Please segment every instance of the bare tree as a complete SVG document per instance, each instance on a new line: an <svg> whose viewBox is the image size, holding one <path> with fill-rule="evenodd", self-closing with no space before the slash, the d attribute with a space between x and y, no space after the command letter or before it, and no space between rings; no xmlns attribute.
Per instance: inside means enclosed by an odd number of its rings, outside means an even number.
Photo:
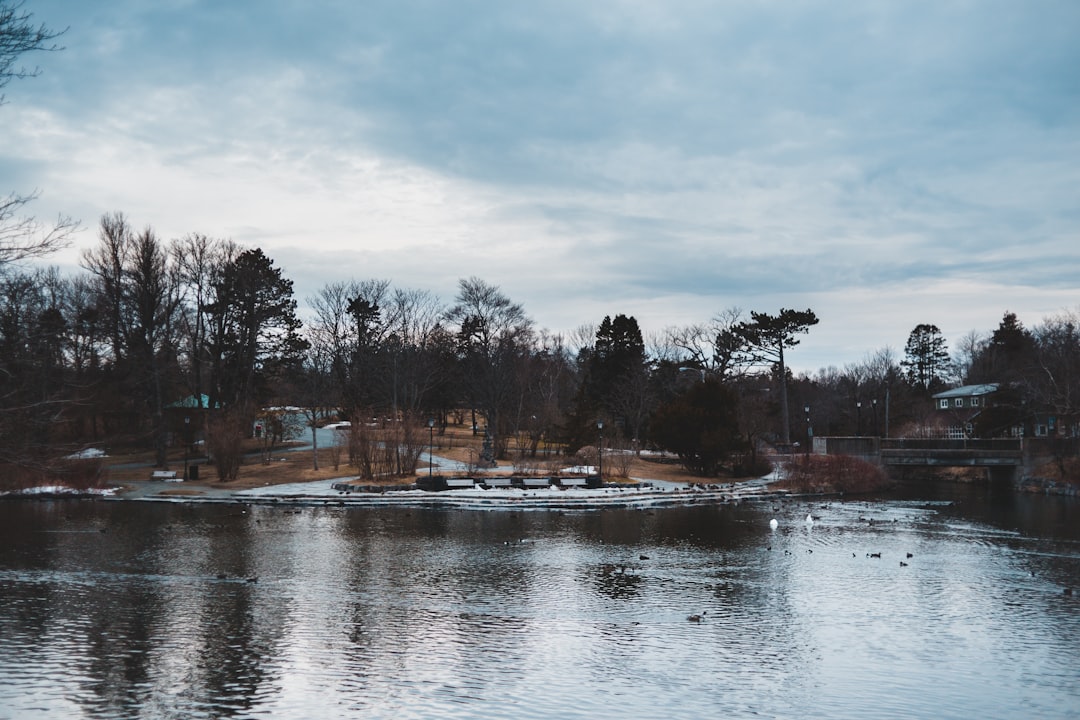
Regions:
<svg viewBox="0 0 1080 720"><path fill-rule="evenodd" d="M19 195L14 192L0 202L0 269L9 264L47 255L70 244L71 235L80 227L78 222L68 217L59 216L54 224L48 225L41 223L34 217L21 214L25 206L37 198L40 193L36 191L28 195Z"/></svg>
<svg viewBox="0 0 1080 720"><path fill-rule="evenodd" d="M165 376L175 359L175 339L179 276L168 254L150 228L135 235L121 213L105 215L101 221L100 246L83 254L83 266L95 276L97 295L112 344L111 365L118 381L125 384L127 400L135 410L137 417L149 422L139 426L148 428L154 440L157 465L165 467L168 434L163 409L170 390Z"/></svg>
<svg viewBox="0 0 1080 720"><path fill-rule="evenodd" d="M11 263L43 256L67 245L73 232L79 228L78 222L60 215L53 225L43 224L32 216L24 214L25 207L39 196L39 191L26 195L13 192L0 201L0 269ZM28 52L39 51L56 51L63 48L51 42L65 31L55 32L42 25L35 26L31 21L32 14L22 9L22 3L2 0L0 4L0 90L12 80L36 76L41 71L37 68L30 69L17 65L19 57ZM4 96L0 93L0 105L4 104Z"/></svg>
<svg viewBox="0 0 1080 720"><path fill-rule="evenodd" d="M456 303L447 311L446 320L456 327L461 355L464 364L465 382L472 402L484 415L497 455L505 455L512 407L518 394L516 385L520 377L516 367L533 349L533 323L519 304L514 303L497 287L474 277L460 280Z"/></svg>
<svg viewBox="0 0 1080 720"><path fill-rule="evenodd" d="M735 372L744 366L739 363L741 351L745 349L745 340L738 331L744 312L737 306L717 312L709 322L668 328L666 332L666 346L674 352L667 359L674 363L704 370L708 374L722 380L730 378Z"/></svg>
<svg viewBox="0 0 1080 720"><path fill-rule="evenodd" d="M208 332L208 311L216 301L215 290L226 266L240 254L240 247L230 240L213 239L199 233L194 233L174 242L171 248L174 266L178 269L184 306L179 321L185 339L189 389L199 408L203 408L203 401L207 386L207 368L211 360L208 354L207 342Z"/></svg>
<svg viewBox="0 0 1080 720"><path fill-rule="evenodd" d="M958 385L968 383L972 369L978 359L984 352L987 346L987 336L973 329L960 338L952 355L950 366L950 380Z"/></svg>
<svg viewBox="0 0 1080 720"><path fill-rule="evenodd" d="M12 80L40 75L40 68L29 69L16 65L18 58L28 52L40 51L49 52L61 50L62 47L52 42L66 31L53 32L43 24L35 26L31 21L32 13L21 10L23 3L4 0L0 2L0 88L4 87ZM0 94L0 105L4 100L4 96Z"/></svg>
<svg viewBox="0 0 1080 720"><path fill-rule="evenodd" d="M327 336L316 333L308 333L309 347L302 360L297 379L292 383L296 389L295 400L311 432L313 470L319 471L319 463L318 426L329 417L336 405L332 390L334 386L332 373L333 353L332 345L327 342Z"/></svg>
<svg viewBox="0 0 1080 720"><path fill-rule="evenodd" d="M426 291L395 289L387 300L389 325L386 345L394 380L393 397L396 406L410 413L417 413L424 409L429 392L445 377L446 369L439 360L437 350L446 332L441 322L445 309L437 297Z"/></svg>

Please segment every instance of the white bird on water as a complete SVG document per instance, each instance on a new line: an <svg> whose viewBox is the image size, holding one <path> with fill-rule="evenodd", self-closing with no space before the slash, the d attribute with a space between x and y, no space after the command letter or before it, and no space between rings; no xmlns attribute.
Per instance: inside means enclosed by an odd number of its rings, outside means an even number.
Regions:
<svg viewBox="0 0 1080 720"><path fill-rule="evenodd" d="M808 526L814 524L814 520L811 514L808 513L808 514L805 521Z"/></svg>
<svg viewBox="0 0 1080 720"><path fill-rule="evenodd" d="M779 523L778 523L777 519L773 518L775 519L771 519L769 524L771 529L775 531L778 527Z"/></svg>

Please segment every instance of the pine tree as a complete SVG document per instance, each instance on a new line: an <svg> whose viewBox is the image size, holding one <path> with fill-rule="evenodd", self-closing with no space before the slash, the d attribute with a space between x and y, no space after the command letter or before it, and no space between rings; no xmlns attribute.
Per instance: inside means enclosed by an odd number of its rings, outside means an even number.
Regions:
<svg viewBox="0 0 1080 720"><path fill-rule="evenodd" d="M909 382L925 391L942 384L942 378L948 367L949 357L945 341L939 328L932 324L918 324L910 334L905 349L906 359L900 363L906 369Z"/></svg>

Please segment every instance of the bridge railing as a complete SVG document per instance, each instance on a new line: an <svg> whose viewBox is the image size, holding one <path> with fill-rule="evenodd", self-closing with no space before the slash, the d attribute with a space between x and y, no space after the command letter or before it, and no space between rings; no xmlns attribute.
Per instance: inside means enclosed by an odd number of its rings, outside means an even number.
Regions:
<svg viewBox="0 0 1080 720"><path fill-rule="evenodd" d="M1023 440L1018 438L976 439L942 439L912 438L889 438L880 440L880 450L885 451L917 450L938 451L950 451L1005 452L1016 453L1023 452Z"/></svg>

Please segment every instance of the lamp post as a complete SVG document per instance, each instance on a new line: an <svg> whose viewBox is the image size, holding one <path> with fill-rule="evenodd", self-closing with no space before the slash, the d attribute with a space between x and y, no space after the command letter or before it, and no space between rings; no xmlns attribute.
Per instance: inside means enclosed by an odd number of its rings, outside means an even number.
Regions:
<svg viewBox="0 0 1080 720"><path fill-rule="evenodd" d="M871 400L874 417L874 436L880 436L879 426L878 419L877 406L878 402L876 397Z"/></svg>
<svg viewBox="0 0 1080 720"><path fill-rule="evenodd" d="M428 418L429 436L429 479L432 478L433 466L433 429L435 422L434 418Z"/></svg>
<svg viewBox="0 0 1080 720"><path fill-rule="evenodd" d="M813 432L810 420L810 407L808 404L804 406L804 411L806 420L807 434L807 443L805 453L809 454L813 439Z"/></svg>
<svg viewBox="0 0 1080 720"><path fill-rule="evenodd" d="M598 420L597 425L599 437L598 452L598 478L601 483L603 483L602 467L602 457L603 437L602 433L603 427L603 421Z"/></svg>
<svg viewBox="0 0 1080 720"><path fill-rule="evenodd" d="M884 411L885 415L884 430L884 434L885 438L889 438L889 417L890 395L890 388L887 386L885 390L885 404Z"/></svg>
<svg viewBox="0 0 1080 720"><path fill-rule="evenodd" d="M184 434L183 438L184 448L184 465L183 478L186 482L188 478L188 457L189 435L189 428L190 418L187 416L184 417Z"/></svg>
<svg viewBox="0 0 1080 720"><path fill-rule="evenodd" d="M861 401L856 401L857 415L857 431L856 436L861 438Z"/></svg>

